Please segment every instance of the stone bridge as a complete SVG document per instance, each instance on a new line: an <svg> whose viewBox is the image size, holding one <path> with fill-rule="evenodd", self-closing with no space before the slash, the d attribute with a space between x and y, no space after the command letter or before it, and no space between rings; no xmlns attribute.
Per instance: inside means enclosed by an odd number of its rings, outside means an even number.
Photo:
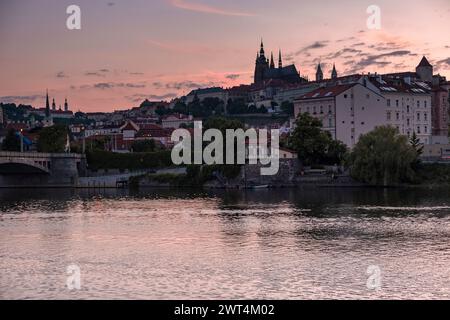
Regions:
<svg viewBox="0 0 450 320"><path fill-rule="evenodd" d="M0 187L37 187L41 186L46 187L63 187L76 186L80 176L86 175L86 160L83 155L75 154L34 153L30 152L21 153L19 152L0 152Z"/></svg>

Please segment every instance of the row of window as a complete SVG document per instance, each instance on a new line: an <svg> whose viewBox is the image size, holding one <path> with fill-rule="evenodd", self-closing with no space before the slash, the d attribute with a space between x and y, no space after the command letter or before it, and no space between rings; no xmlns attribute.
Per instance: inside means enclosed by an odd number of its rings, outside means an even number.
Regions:
<svg viewBox="0 0 450 320"><path fill-rule="evenodd" d="M416 118L417 121L422 121L422 118L424 121L428 121L428 113L425 113L423 114L423 118L421 117L421 113L417 113ZM392 115L391 111L388 111L387 114L387 120L390 121L392 120ZM396 120L399 121L400 119L400 113L398 112L395 113L396 117ZM409 121L409 119L406 120Z"/></svg>
<svg viewBox="0 0 450 320"><path fill-rule="evenodd" d="M423 107L426 108L428 107L428 101L424 100L423 103ZM391 104L391 99L387 99L387 106L390 107L391 107L392 103ZM399 100L395 100L395 106L398 107L400 106L400 102ZM421 102L419 99L417 102L417 107L420 108L421 106ZM407 112L409 112L410 108L409 104L408 106L407 104Z"/></svg>

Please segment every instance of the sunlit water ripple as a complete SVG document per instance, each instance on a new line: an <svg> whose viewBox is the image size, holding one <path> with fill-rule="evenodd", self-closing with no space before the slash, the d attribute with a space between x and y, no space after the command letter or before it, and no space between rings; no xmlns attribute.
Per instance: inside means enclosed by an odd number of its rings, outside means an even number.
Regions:
<svg viewBox="0 0 450 320"><path fill-rule="evenodd" d="M0 299L268 299L422 299L450 298L450 201L447 190L357 190L308 189L304 190L272 190L223 192L148 190L130 194L124 191L93 192L52 190L44 191L0 191ZM66 286L67 276L66 267L77 264L81 271L81 290L70 291ZM381 269L381 288L369 291L367 268L373 265Z"/></svg>

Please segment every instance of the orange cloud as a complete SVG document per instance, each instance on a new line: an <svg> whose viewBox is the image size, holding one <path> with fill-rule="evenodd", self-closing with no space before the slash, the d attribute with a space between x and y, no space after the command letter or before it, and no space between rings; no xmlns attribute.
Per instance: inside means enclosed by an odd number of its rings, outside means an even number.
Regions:
<svg viewBox="0 0 450 320"><path fill-rule="evenodd" d="M174 6L181 9L198 12L205 13L221 15L232 16L255 16L254 14L242 12L230 11L223 9L203 4L198 3L194 3L188 2L184 0L169 0L170 3Z"/></svg>

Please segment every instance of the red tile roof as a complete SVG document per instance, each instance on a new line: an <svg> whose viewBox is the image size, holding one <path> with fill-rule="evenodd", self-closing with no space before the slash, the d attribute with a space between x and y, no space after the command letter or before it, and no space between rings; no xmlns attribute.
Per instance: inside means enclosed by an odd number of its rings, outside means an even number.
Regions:
<svg viewBox="0 0 450 320"><path fill-rule="evenodd" d="M331 87L329 87L319 88L300 97L300 99L317 99L330 98L335 97L353 87L357 85L357 83L353 83L351 84L339 85Z"/></svg>

